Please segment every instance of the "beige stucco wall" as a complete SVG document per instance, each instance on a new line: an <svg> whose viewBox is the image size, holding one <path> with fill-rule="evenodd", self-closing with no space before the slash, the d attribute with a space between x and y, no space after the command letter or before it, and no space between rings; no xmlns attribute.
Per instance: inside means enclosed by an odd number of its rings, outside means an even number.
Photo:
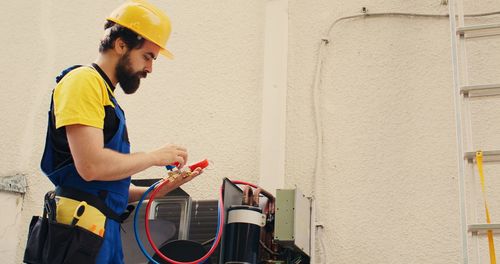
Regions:
<svg viewBox="0 0 500 264"><path fill-rule="evenodd" d="M315 190L318 206L318 220L326 226L323 234L327 263L461 263L460 223L457 158L452 81L449 22L447 18L385 17L344 20L336 24L327 36L327 31L333 22L341 17L359 14L363 6L373 13L396 12L435 14L447 14L448 8L439 1L313 1L290 1L287 124L287 186L296 184L312 192L314 188L310 175L315 163L316 137L312 90L321 38L329 39L320 78L319 93L320 124L323 133L322 162ZM472 84L498 83L499 37L478 39L468 44L471 72L469 77ZM481 148L498 149L498 103L491 99L474 102L473 112L483 114L474 116L475 147ZM499 217L497 169L493 164L487 166L490 205L493 221ZM500 10L499 1L466 1L466 13L480 13ZM477 262L471 256L471 263L488 263L487 243L482 235L479 241L482 258ZM479 222L485 222L481 199L468 213L477 211ZM488 19L475 19L479 23L498 23L499 16Z"/></svg>
<svg viewBox="0 0 500 264"><path fill-rule="evenodd" d="M19 194L8 192L0 192L0 201L2 201L2 220L0 223L1 228L0 237L0 255L3 263L20 263L16 260L16 256L18 249L18 244L16 241L19 236L20 227L24 227L25 223L22 219L22 215L23 197Z"/></svg>
<svg viewBox="0 0 500 264"><path fill-rule="evenodd" d="M456 151L449 25L447 18L389 17L345 20L334 26L330 35L325 36L332 22L341 17L360 13L363 6L371 12L397 12L447 14L447 7L439 0L409 1L384 0L372 1L320 1L288 1L288 60L285 187L299 186L306 195L314 192L318 206L318 219L324 226L323 240L317 240L317 248L323 243L326 248L326 263L460 263L461 254ZM199 0L195 1L152 1L170 13L174 28L169 46L176 57L174 61L158 60L152 73L134 96L117 95L126 110L133 150L146 151L169 142L183 144L190 149L191 161L208 158L214 162L213 168L184 188L196 198L216 198L215 192L223 177L259 182L259 167L263 72L264 68L265 5L270 1ZM0 255L11 263L20 263L30 215L41 213L42 196L52 185L37 169L45 136L46 112L55 75L69 65L90 63L95 57L104 17L122 1L45 1L0 1L0 33L2 40L0 75L2 120L0 163L0 177L20 173L28 175L28 190L22 200L22 210L17 206L16 194L3 194L12 198L2 199L21 214L14 220L0 219L0 229L13 228L16 232L5 233ZM499 40L490 38L490 43L473 41L470 79L476 82L499 82ZM481 116L474 120L476 147L499 148L498 102L475 101L471 111ZM320 80L320 122L323 135L322 166L314 188L312 173L316 159L316 135L312 93L319 46L322 38L329 38ZM500 10L500 2L492 0L467 1L466 11L474 13ZM498 192L491 188L490 198L493 221L498 218L500 210ZM165 174L162 168L153 168L134 177L159 177ZM499 169L494 165L487 168L486 174L493 176ZM499 17L475 22L499 22ZM492 177L488 186L500 186ZM481 204L477 202L478 214L482 214Z"/></svg>

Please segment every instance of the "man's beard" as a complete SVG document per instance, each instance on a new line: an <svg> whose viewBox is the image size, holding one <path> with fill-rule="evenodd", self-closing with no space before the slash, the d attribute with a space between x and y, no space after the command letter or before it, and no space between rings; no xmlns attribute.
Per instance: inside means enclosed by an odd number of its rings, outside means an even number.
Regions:
<svg viewBox="0 0 500 264"><path fill-rule="evenodd" d="M130 66L129 51L124 56L120 58L116 67L116 75L119 83L121 87L125 94L132 94L136 92L139 87L140 83L140 78L143 77L145 78L147 75L147 73L143 71L139 71L134 73Z"/></svg>

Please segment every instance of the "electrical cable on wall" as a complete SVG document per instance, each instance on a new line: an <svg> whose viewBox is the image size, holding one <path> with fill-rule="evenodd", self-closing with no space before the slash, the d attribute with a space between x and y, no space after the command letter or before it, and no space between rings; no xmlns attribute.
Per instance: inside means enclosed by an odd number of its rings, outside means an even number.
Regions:
<svg viewBox="0 0 500 264"><path fill-rule="evenodd" d="M363 13L361 14L340 17L331 23L327 31L326 37L322 38L320 42L318 52L312 90L313 104L313 108L315 120L316 138L316 159L312 183L313 188L311 196L313 197L313 201L316 201L316 195L319 185L318 181L321 168L322 168L323 148L323 135L320 108L320 101L322 69L327 57L326 58L325 52L327 45L332 42L330 35L335 25L342 21L347 20L361 18L397 17L409 17L432 18L449 18L449 14L434 14L416 13L392 12L368 13L367 9L363 7ZM325 263L325 259L324 240L326 236L324 234L324 228L318 214L315 215L316 223L314 223L314 232L322 232L319 238L322 252L321 263ZM493 11L493 12L470 14L465 14L464 17L470 18L500 15L500 11Z"/></svg>

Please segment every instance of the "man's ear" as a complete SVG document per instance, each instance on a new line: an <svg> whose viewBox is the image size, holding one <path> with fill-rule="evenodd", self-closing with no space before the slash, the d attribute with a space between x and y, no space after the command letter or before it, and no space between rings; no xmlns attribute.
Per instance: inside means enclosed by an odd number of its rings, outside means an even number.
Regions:
<svg viewBox="0 0 500 264"><path fill-rule="evenodd" d="M114 49L117 54L122 55L126 53L128 49L126 44L121 38L117 38L114 43Z"/></svg>

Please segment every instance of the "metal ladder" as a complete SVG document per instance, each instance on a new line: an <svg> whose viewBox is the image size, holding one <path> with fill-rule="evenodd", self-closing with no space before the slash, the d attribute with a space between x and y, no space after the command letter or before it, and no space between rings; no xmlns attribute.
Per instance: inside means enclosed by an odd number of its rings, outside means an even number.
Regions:
<svg viewBox="0 0 500 264"><path fill-rule="evenodd" d="M466 25L462 0L448 0L449 7L452 51L453 79L455 102L455 113L457 134L459 182L460 215L462 251L462 263L490 263L490 260L480 260L479 236L492 229L494 234L500 230L500 223L485 224L485 219L478 219L478 213L469 205L481 197L472 183L477 182L476 169L476 150L473 145L470 103L470 98L484 98L492 96L500 96L500 83L473 84L469 83L467 60L466 43L468 39L500 35L500 24ZM484 161L500 161L500 149L498 150L483 150ZM482 41L489 41L485 37Z"/></svg>

